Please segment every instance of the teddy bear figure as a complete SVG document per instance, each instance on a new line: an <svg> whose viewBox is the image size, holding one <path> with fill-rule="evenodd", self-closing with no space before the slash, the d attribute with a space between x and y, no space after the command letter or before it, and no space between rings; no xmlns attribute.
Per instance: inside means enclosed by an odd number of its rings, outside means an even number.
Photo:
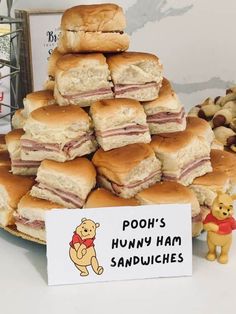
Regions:
<svg viewBox="0 0 236 314"><path fill-rule="evenodd" d="M218 260L220 263L224 264L228 262L228 254L232 241L232 230L236 229L236 221L233 217L233 203L234 197L227 194L218 194L215 200L214 200L211 213L208 214L203 223L204 224L204 228L207 232L207 242L209 250L206 257L209 261L213 261L217 258L216 249L218 245L221 249L221 251Z"/></svg>
<svg viewBox="0 0 236 314"><path fill-rule="evenodd" d="M96 233L96 229L101 225L89 219L83 218L80 225L76 229L71 240L70 245L69 254L70 258L79 271L81 276L86 276L89 274L87 266L91 266L93 270L97 275L101 275L103 272L103 267L99 265L96 255L96 252L94 246L94 242Z"/></svg>

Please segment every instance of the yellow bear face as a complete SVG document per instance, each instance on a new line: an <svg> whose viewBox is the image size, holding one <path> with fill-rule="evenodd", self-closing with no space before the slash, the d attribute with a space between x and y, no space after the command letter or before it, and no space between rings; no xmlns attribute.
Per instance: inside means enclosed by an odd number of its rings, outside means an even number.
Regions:
<svg viewBox="0 0 236 314"><path fill-rule="evenodd" d="M96 234L96 230L100 225L99 223L95 223L94 221L84 218L81 220L81 224L76 228L76 232L83 240L85 239L89 239L94 238Z"/></svg>
<svg viewBox="0 0 236 314"><path fill-rule="evenodd" d="M233 199L230 195L226 194L219 194L215 200L214 201L212 208L212 215L218 219L219 220L223 220L233 216Z"/></svg>

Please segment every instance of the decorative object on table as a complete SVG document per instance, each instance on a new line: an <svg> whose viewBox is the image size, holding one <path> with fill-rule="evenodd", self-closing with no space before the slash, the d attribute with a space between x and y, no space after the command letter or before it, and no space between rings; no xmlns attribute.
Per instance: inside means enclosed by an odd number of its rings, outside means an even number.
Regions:
<svg viewBox="0 0 236 314"><path fill-rule="evenodd" d="M233 201L236 197L231 196L227 194L218 194L213 203L212 210L207 216L204 221L204 228L207 232L207 242L209 250L206 257L210 261L214 261L217 257L216 247L220 246L221 250L218 260L219 263L226 264L228 261L228 255L229 251L232 241L232 231L236 229L236 221L233 217Z"/></svg>
<svg viewBox="0 0 236 314"><path fill-rule="evenodd" d="M59 27L61 16L64 11L56 10L16 10L15 14L17 18L22 20L22 26L23 30L22 35L22 39L20 49L20 61L22 70L21 73L21 90L22 98L28 93L33 91L40 90L44 87L44 83L47 77L47 62L51 54L57 43L59 32Z"/></svg>

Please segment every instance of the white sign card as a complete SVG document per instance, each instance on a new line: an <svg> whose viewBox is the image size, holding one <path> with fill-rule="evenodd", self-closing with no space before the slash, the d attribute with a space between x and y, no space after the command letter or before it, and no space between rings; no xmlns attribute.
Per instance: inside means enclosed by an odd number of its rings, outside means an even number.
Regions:
<svg viewBox="0 0 236 314"><path fill-rule="evenodd" d="M58 38L62 12L47 12L43 13L29 14L30 31L31 51L31 57L33 77L33 90L35 91L43 89L43 85L47 78L47 65L49 57L52 52L52 50L56 47Z"/></svg>
<svg viewBox="0 0 236 314"><path fill-rule="evenodd" d="M46 215L47 248L48 270L48 285L57 285L95 282L163 277L184 276L192 276L192 242L191 219L191 208L189 204L173 204L171 205L152 205L142 206L72 210L58 210L50 211Z"/></svg>

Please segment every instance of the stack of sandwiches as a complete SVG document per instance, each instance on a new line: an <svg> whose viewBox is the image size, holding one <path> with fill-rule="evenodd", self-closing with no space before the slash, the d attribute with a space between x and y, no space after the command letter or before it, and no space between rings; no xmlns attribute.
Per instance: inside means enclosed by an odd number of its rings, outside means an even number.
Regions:
<svg viewBox="0 0 236 314"><path fill-rule="evenodd" d="M136 206L140 204L192 203L193 236L198 235L202 228L202 214L199 207L211 204L206 201L209 193L213 197L211 184L196 178L212 171L210 159L210 148L213 138L213 134L207 123L198 118L188 118L187 128L184 108L167 79L163 77L163 67L158 57L150 53L128 52L129 42L128 34L124 33L126 22L122 8L114 4L101 4L97 5L80 5L65 11L61 23L61 37L48 62L48 78L45 86L47 90L30 93L24 98L24 108L17 111L13 118L13 126L17 129L9 133L6 137L7 146L10 156L0 157L0 224L4 226L15 224L18 231L46 242L45 225L45 211L63 208L84 208L99 207ZM203 202L198 194L201 189L206 196ZM1 139L0 149L4 149L5 141ZM26 176L36 174L36 181ZM191 184L192 189L185 187Z"/></svg>

